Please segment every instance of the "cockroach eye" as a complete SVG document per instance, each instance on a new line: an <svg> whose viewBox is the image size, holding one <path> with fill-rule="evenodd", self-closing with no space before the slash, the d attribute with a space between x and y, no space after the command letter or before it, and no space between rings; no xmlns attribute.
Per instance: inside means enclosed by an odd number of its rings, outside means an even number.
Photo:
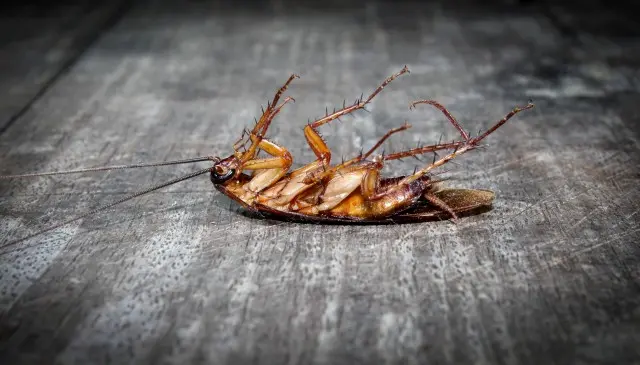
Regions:
<svg viewBox="0 0 640 365"><path fill-rule="evenodd" d="M218 164L219 165L215 165L211 172L210 178L213 184L221 184L229 180L235 174L235 170L229 168Z"/></svg>

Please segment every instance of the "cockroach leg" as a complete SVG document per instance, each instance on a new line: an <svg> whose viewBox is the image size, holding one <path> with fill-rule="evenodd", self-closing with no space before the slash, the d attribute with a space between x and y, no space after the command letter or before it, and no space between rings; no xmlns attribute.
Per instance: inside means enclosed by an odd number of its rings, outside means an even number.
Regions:
<svg viewBox="0 0 640 365"><path fill-rule="evenodd" d="M365 153L361 154L356 157L341 163L323 171L315 175L311 175L305 178L304 182L308 184L314 184L319 182L323 179L337 172L337 171L356 164L366 160L376 150L392 135L394 134L411 128L411 124L405 123L403 126L389 130L385 135L378 140L374 146Z"/></svg>
<svg viewBox="0 0 640 365"><path fill-rule="evenodd" d="M391 153L384 156L384 160L386 161L402 159L403 158L415 156L427 153L450 149L458 148L465 144L465 141L455 141L453 142L436 144L434 145L428 145L394 153Z"/></svg>
<svg viewBox="0 0 640 365"><path fill-rule="evenodd" d="M389 154L385 156L385 161L401 159L407 157L415 156L421 154L447 149L460 148L467 142L470 140L470 136L468 132L466 132L462 126L448 110L448 109L438 102L434 100L417 100L410 103L410 110L421 104L426 104L434 106L441 111L458 131L464 141L455 141L447 143L439 143L435 145L424 146L415 148L400 152Z"/></svg>
<svg viewBox="0 0 640 365"><path fill-rule="evenodd" d="M272 106L277 104L279 100L282 95L286 90L294 79L299 78L300 78L300 76L296 74L292 74L288 79L284 85L278 90L274 97L274 98L271 103ZM266 132L266 131L267 130L263 131Z"/></svg>
<svg viewBox="0 0 640 365"><path fill-rule="evenodd" d="M516 107L503 118L482 134L474 138L470 138L462 145L457 148L451 153L419 170L415 173L406 177L397 184L399 185L408 184L422 177L432 170L473 149L477 147L478 143L488 136L505 123L513 116L522 111L533 108L533 104L530 103L523 107Z"/></svg>
<svg viewBox="0 0 640 365"><path fill-rule="evenodd" d="M242 185L242 199L252 201L256 194L280 180L287 172L293 161L291 154L284 148L264 138L264 134L271 122L286 104L291 101L295 101L292 97L288 97L279 105L275 104L290 82L297 76L293 74L284 86L279 89L274 99L274 103L269 105L260 120L249 134L250 147L245 152L240 152L234 147L234 154L216 164L215 169L211 177L213 184L225 182L232 176L238 179L245 170L256 171L249 181ZM260 149L274 157L255 159L257 154Z"/></svg>
<svg viewBox="0 0 640 365"><path fill-rule="evenodd" d="M274 157L268 158L248 160L242 167L243 170L258 170L250 182L246 183L244 187L248 192L255 194L270 186L282 178L288 171L293 161L293 158L288 150L266 139L262 139L258 145L259 148ZM258 137L252 136L252 139L257 139Z"/></svg>
<svg viewBox="0 0 640 365"><path fill-rule="evenodd" d="M357 100L356 103L327 115L307 125L304 129L304 135L310 147L316 156L318 160L322 161L324 167L328 169L331 158L331 152L326 144L317 130L319 127L341 117L354 112L357 110L362 109L390 83L396 78L410 71L406 66L402 70L397 73L390 76L368 96L366 100Z"/></svg>
<svg viewBox="0 0 640 365"><path fill-rule="evenodd" d="M454 127L458 130L462 137L465 141L469 140L470 136L448 110L448 109L438 102L434 100L419 100L411 102L409 108L412 109L417 105L422 104L426 104L431 105L435 107L441 111L447 118Z"/></svg>
<svg viewBox="0 0 640 365"><path fill-rule="evenodd" d="M256 139L252 139L250 147L247 150L241 157L241 162L243 163L253 158L258 149L259 140L264 137L271 122L275 116L288 101L296 101L288 96L281 105L277 106L278 101L294 79L299 78L297 74L292 74L282 87L280 87L276 93L271 103L268 104L262 115L250 133L250 136L259 137Z"/></svg>
<svg viewBox="0 0 640 365"><path fill-rule="evenodd" d="M296 101L291 97L287 97L281 104L272 109L272 111L267 116L263 125L264 129L259 129L257 125L250 135L251 141L251 145L247 151L243 154L240 160L240 166L242 166L249 160L254 158L257 152L260 141L264 138L264 134L271 122L274 118L281 110L284 105L291 101ZM242 168L239 168L238 171L242 171ZM259 131L256 133L255 131Z"/></svg>
<svg viewBox="0 0 640 365"><path fill-rule="evenodd" d="M400 159L426 153L447 149L457 148L463 145L470 137L468 133L462 127L449 111L442 105L436 101L432 100L420 100L410 103L410 110L421 104L429 104L441 110L451 123L460 133L464 141L456 141L448 143L440 143L433 145L423 146L400 152L389 154L384 156L385 161ZM406 123L405 126L391 130L370 150L365 154L359 156L353 159L349 160L330 169L317 176L307 179L307 183L317 182L321 179L342 168L359 162L367 158L392 134L402 130L408 129L410 126Z"/></svg>
<svg viewBox="0 0 640 365"><path fill-rule="evenodd" d="M270 121L266 120L274 111L279 100L282 95L286 90L294 79L301 77L296 74L292 74L285 83L284 85L279 88L270 104L268 104L267 109L262 115L260 121L256 125L252 131L251 135L259 135L264 136L268 128Z"/></svg>

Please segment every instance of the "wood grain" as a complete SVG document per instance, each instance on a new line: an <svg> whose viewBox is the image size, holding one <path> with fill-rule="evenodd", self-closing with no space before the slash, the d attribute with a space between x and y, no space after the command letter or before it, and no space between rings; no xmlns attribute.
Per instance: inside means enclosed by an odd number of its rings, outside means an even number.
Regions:
<svg viewBox="0 0 640 365"><path fill-rule="evenodd" d="M368 2L364 4L335 1L321 5L278 2L238 6L216 3L140 2L107 32L14 123L0 136L0 173L5 174L227 154L233 142L291 73L301 74L287 93L297 99L275 121L269 136L289 148L299 164L314 159L301 133L306 121L372 90L384 78L407 64L412 72L386 88L368 110L321 130L337 158L351 156L406 119L415 127L384 145L387 152L457 135L440 114L424 106L409 112L409 101L429 97L443 102L473 134L517 106L533 98L536 108L513 119L486 141L489 148L469 154L450 168L451 186L495 190L493 210L461 221L377 226L297 224L247 217L204 177L182 183L4 250L0 260L0 364L202 363L255 364L626 364L639 363L640 323L640 217L639 76L640 51L636 23L600 5L563 17L561 8L543 3L527 5ZM0 226L5 243L150 185L199 169L198 165L7 181L0 181ZM406 160L384 167L387 175L410 172L419 162ZM610 32L609 23L630 33ZM589 21L597 15L611 23Z"/></svg>
<svg viewBox="0 0 640 365"><path fill-rule="evenodd" d="M3 99L0 103L0 134L13 124L21 120L35 102L49 90L81 57L84 52L105 32L116 22L128 6L122 2L88 1L74 0L59 4L22 2L3 7L3 11L0 15L0 78L0 87L3 91Z"/></svg>

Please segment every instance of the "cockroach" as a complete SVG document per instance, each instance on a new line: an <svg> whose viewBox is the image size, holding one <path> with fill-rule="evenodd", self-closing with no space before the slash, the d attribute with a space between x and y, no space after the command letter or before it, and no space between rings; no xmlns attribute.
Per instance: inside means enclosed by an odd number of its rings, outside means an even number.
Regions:
<svg viewBox="0 0 640 365"><path fill-rule="evenodd" d="M266 138L267 129L286 103L296 101L291 97L281 98L291 83L300 76L294 74L279 88L251 131L244 131L242 136L233 146L233 153L225 158L209 156L183 160L130 165L108 166L62 171L0 176L1 179L20 178L183 164L208 161L211 166L129 195L114 202L49 227L9 244L4 244L3 248L78 220L143 195L207 173L215 188L251 212L259 215L300 222L350 223L421 222L435 218L457 220L459 215L492 205L495 195L491 190L442 188L439 180L434 179L430 172L467 152L478 148L483 140L515 115L534 106L531 102L524 106L515 108L482 134L472 137L443 105L433 100L420 100L410 103L410 110L421 104L430 105L440 110L461 136L460 140L423 146L389 154L379 154L371 157L387 138L394 134L411 128L408 124L389 130L371 149L341 163L333 164L331 151L319 133L318 128L342 117L365 108L385 87L398 77L409 72L407 66L386 79L366 98L361 97L354 102L307 124L303 129L305 140L317 159L290 172L294 157L286 148ZM434 152L434 160L412 174L398 177L382 178L380 172L386 162ZM448 154L436 159L436 151L449 150ZM259 151L266 153L270 157L258 158Z"/></svg>

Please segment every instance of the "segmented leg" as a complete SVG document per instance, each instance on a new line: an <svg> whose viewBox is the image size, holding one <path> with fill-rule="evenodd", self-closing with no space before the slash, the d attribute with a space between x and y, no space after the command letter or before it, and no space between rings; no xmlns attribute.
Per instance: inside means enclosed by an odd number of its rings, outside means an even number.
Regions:
<svg viewBox="0 0 640 365"><path fill-rule="evenodd" d="M434 145L419 147L404 151L390 154L385 156L385 161L394 160L426 153L447 149L458 148L462 146L465 142L469 140L470 136L448 110L440 103L434 100L418 100L411 103L409 107L411 110L420 104L426 104L434 106L444 114L452 125L456 128L462 137L463 141L455 141L448 143L439 143Z"/></svg>
<svg viewBox="0 0 640 365"><path fill-rule="evenodd" d="M366 160L376 150L384 143L384 141L394 134L411 128L411 124L405 123L403 126L389 130L383 137L379 139L377 143L369 150L367 152L349 160L343 162L328 169L326 169L314 175L310 175L305 178L304 183L309 184L314 184L319 182L326 177L330 176L338 171Z"/></svg>
<svg viewBox="0 0 640 365"><path fill-rule="evenodd" d="M245 191L250 195L254 195L272 185L282 178L288 171L293 161L293 159L289 151L282 147L266 139L261 139L257 146L262 150L273 157L267 158L255 159L245 162L242 168L244 170L250 170L257 171L250 181L243 186Z"/></svg>
<svg viewBox="0 0 640 365"><path fill-rule="evenodd" d="M293 74L289 78L285 84L277 91L272 102L268 104L267 108L263 113L260 119L249 134L250 146L245 152L239 153L237 149L237 143L233 146L239 157L239 167L236 171L237 176L245 170L249 170L258 171L249 182L242 186L248 195L254 195L275 183L287 173L293 161L291 154L284 148L264 138L264 136L271 122L280 111L284 105L291 101L295 101L292 97L288 97L279 105L277 104L280 98L293 80L300 76ZM274 157L268 158L255 159L259 149Z"/></svg>
<svg viewBox="0 0 640 365"><path fill-rule="evenodd" d="M482 134L476 137L468 139L463 145L456 149L451 153L419 170L415 173L409 176L408 176L398 183L398 185L408 184L422 177L432 170L467 152L477 147L480 141L481 141L509 120L513 116L522 111L530 109L534 106L532 103L528 103L525 107L516 107L503 118Z"/></svg>
<svg viewBox="0 0 640 365"><path fill-rule="evenodd" d="M412 109L416 107L416 105L422 104L426 104L431 105L435 107L441 111L447 118L450 122L459 132L464 140L467 141L470 137L468 133L463 128L453 116L443 105L438 102L434 100L419 100L411 103L410 104L409 108Z"/></svg>
<svg viewBox="0 0 640 365"><path fill-rule="evenodd" d="M242 164L254 157L257 151L259 143L264 137L269 126L275 115L279 113L280 109L289 101L296 101L292 98L288 97L278 106L277 104L280 98L294 79L300 77L293 73L286 82L276 93L272 102L268 104L261 117L249 134L251 138L251 146L245 151L240 158Z"/></svg>
<svg viewBox="0 0 640 365"><path fill-rule="evenodd" d="M304 134L307 142L319 161L321 161L324 167L328 169L331 158L331 152L317 130L321 126L339 118L363 108L390 83L396 78L410 71L406 66L400 71L389 77L364 100L362 99L357 100L354 104L341 109L325 116L307 125L304 129Z"/></svg>

